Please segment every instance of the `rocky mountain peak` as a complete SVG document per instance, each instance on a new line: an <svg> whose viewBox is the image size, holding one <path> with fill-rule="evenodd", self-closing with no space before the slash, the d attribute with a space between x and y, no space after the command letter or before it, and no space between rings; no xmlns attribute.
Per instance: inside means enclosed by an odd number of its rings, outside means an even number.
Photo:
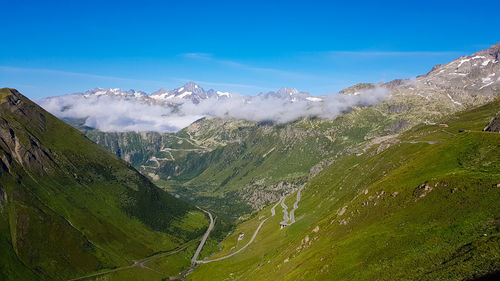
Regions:
<svg viewBox="0 0 500 281"><path fill-rule="evenodd" d="M158 90L151 93L151 95L156 95L166 93L169 91L163 88L161 88L159 89Z"/></svg>
<svg viewBox="0 0 500 281"><path fill-rule="evenodd" d="M312 96L309 93L305 92L299 92L296 88L292 88L282 87L276 92L272 91L264 94L264 93L259 94L258 96L266 98L274 98L286 100L292 102L294 102L302 100L318 101L320 100L315 98L311 99Z"/></svg>
<svg viewBox="0 0 500 281"><path fill-rule="evenodd" d="M174 90L168 98L180 99L184 99L191 100L194 104L198 103L202 100L208 98L207 94L204 90L204 89L197 85L196 83L192 82L188 82L181 87Z"/></svg>
<svg viewBox="0 0 500 281"><path fill-rule="evenodd" d="M136 91L132 89L128 90L129 91L122 90L119 88L110 88L106 89L102 88L94 88L83 93L83 95L87 97L92 96L111 96L115 97L134 98L143 98L147 97L147 93L140 91Z"/></svg>
<svg viewBox="0 0 500 281"><path fill-rule="evenodd" d="M195 83L191 81L189 81L183 85L184 90L187 91L193 91L191 92L198 91L203 91L203 90L200 86Z"/></svg>
<svg viewBox="0 0 500 281"><path fill-rule="evenodd" d="M417 78L423 78L431 76L442 76L444 80L449 80L455 78L461 78L459 76L467 76L472 73L483 72L485 70L490 74L494 73L500 66L498 63L500 60L500 42L488 48L477 52L469 56L462 56L446 64L436 64L426 75L417 76Z"/></svg>
<svg viewBox="0 0 500 281"><path fill-rule="evenodd" d="M283 87L279 89L277 93L281 96L291 96L295 95L299 93L297 89L295 88L291 88Z"/></svg>
<svg viewBox="0 0 500 281"><path fill-rule="evenodd" d="M487 49L479 51L472 56L477 56L484 55L489 56L496 60L500 60L500 42L498 42Z"/></svg>
<svg viewBox="0 0 500 281"><path fill-rule="evenodd" d="M449 101L455 106L459 106L465 104L475 104L476 98L472 98L477 94L483 97L491 97L497 94L500 89L500 43L498 43L485 50L479 51L469 56L463 56L443 65L436 65L427 75L418 76L415 83L411 83L404 87L416 92L428 99L432 99L432 93L438 91L442 92L444 99Z"/></svg>

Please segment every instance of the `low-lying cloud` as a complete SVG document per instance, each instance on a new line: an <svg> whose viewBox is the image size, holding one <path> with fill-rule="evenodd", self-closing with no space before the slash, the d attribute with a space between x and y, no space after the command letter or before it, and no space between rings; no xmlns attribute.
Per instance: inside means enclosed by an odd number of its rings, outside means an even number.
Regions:
<svg viewBox="0 0 500 281"><path fill-rule="evenodd" d="M220 100L213 98L206 99L197 104L188 101L174 108L170 106L140 102L136 100L105 96L86 96L75 94L41 99L36 101L48 111L60 118L79 118L86 119L85 125L104 131L141 131L174 132L186 127L200 118L209 116L220 118L242 119L252 121L272 121L278 123L287 123L304 117L313 116L325 119L333 119L343 112L349 111L356 106L371 106L381 102L388 97L388 90L380 86L373 89L363 91L355 95L334 94L323 96L321 101L298 100L294 102L284 99L274 97L252 96L233 94L231 98Z"/></svg>
<svg viewBox="0 0 500 281"><path fill-rule="evenodd" d="M92 96L86 97L77 94L73 95L67 95L37 100L38 103L45 109L60 118L77 118L86 119L85 125L103 131L142 131L173 132L187 126L193 122L205 116L203 115L174 113L171 107L159 105L153 105L114 97L102 96Z"/></svg>

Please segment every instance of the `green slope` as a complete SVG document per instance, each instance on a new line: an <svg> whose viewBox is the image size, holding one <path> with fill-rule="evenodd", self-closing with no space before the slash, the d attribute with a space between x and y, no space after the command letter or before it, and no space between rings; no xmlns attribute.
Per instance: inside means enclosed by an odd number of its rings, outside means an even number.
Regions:
<svg viewBox="0 0 500 281"><path fill-rule="evenodd" d="M315 118L308 118L287 124L270 124L233 120L207 118L196 122L188 127L174 134L142 133L129 132L123 133L107 133L91 130L83 130L87 136L110 151L131 162L140 172L153 178L157 184L191 202L215 210L226 219L233 220L274 200L291 189L302 184L306 181L312 167L336 156L354 151L361 144L374 137L395 133L389 128L404 116L405 112L390 114L388 105L370 108L358 108L333 120L323 120ZM150 160L153 156L161 160L157 162Z"/></svg>
<svg viewBox="0 0 500 281"><path fill-rule="evenodd" d="M2 250L0 254L0 280L64 280L103 270L132 264L134 260L139 260L159 252L171 250L201 236L208 225L208 220L203 213L158 188L124 161L92 142L75 129L45 111L14 90L0 88L0 242Z"/></svg>
<svg viewBox="0 0 500 281"><path fill-rule="evenodd" d="M296 213L297 223L280 230L281 206L275 210L278 215L266 221L253 243L243 252L225 260L200 265L187 280L442 280L465 280L498 275L500 262L500 134L480 131L500 109L500 100L487 105L449 117L446 128L435 126L417 126L396 139L388 149L384 144L371 146L362 156L345 155L309 181L302 193L302 200ZM271 215L269 206L239 225L222 244L222 252L214 255L214 259L239 248L245 244L236 242L240 233L250 236L260 220ZM286 202L289 207L294 200L288 198ZM458 130L471 130L462 133Z"/></svg>
<svg viewBox="0 0 500 281"><path fill-rule="evenodd" d="M326 120L318 118L306 118L285 124L274 124L270 122L259 123L240 120L204 118L176 133L170 134L161 134L150 132L101 132L81 127L82 120L67 121L79 128L91 139L129 162L141 172L172 193L176 193L183 199L198 205L215 210L224 218L233 221L252 211L257 210L304 183L312 170L317 172L342 155L360 152L367 146L381 138L399 134L412 126L428 120L437 121L445 115L461 109L444 101L431 101L414 94L405 95L395 94L392 98L379 105L368 107L357 107L341 114L335 120ZM484 102L478 96L477 103Z"/></svg>

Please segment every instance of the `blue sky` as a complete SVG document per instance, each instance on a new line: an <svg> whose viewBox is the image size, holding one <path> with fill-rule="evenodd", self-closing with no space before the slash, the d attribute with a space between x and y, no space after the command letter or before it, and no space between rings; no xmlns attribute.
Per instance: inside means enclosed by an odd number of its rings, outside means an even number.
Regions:
<svg viewBox="0 0 500 281"><path fill-rule="evenodd" d="M129 1L1 1L2 19L0 34L4 41L0 46L0 87L15 87L31 98L84 91L95 87L133 89L150 92L162 87L169 89L178 87L188 80L197 81L202 87L252 94L285 86L298 88L316 95L330 93L359 82L389 81L395 78L408 78L428 72L434 65L489 47L500 40L498 16L500 1L304 1Z"/></svg>

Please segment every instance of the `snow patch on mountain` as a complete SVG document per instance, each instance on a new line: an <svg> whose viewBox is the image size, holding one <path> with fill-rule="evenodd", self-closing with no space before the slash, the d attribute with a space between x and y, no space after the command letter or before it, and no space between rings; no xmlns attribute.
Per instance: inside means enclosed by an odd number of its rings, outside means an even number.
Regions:
<svg viewBox="0 0 500 281"><path fill-rule="evenodd" d="M37 102L50 112L59 117L72 118L85 118L87 126L106 131L126 131L130 130L163 132L179 130L201 117L210 116L221 118L243 119L253 121L271 121L282 123L309 116L331 119L355 106L370 106L381 102L390 96L405 99L416 97L426 103L426 107L435 107L440 109L456 110L456 105L465 106L473 106L496 97L500 91L500 79L497 75L500 71L500 42L488 49L480 51L470 56L464 56L443 65L437 65L427 74L411 79L397 79L384 84L360 83L345 89L336 94L331 94L317 97L293 88L282 88L275 92L260 93L254 96L211 90L206 91L194 82L189 82L179 88L171 90L160 89L149 95L140 91L130 90L126 91L116 88L106 89L96 88L83 93L41 99Z"/></svg>
<svg viewBox="0 0 500 281"><path fill-rule="evenodd" d="M254 121L271 121L279 123L284 123L308 116L315 116L327 119L331 119L355 106L369 106L379 103L387 97L387 89L379 88L363 91L356 96L334 94L321 97L314 97L307 93L298 91L292 88L283 88L275 92L250 96L212 90L206 91L191 82L178 89L169 91L161 89L148 96L141 92L129 91L123 91L119 89L102 89L92 90L83 94L74 94L41 99L37 101L40 105L50 112L61 118L81 118L86 120L84 125L104 131L147 131L168 132L177 131L187 126L200 118L209 116L213 117L239 119Z"/></svg>

